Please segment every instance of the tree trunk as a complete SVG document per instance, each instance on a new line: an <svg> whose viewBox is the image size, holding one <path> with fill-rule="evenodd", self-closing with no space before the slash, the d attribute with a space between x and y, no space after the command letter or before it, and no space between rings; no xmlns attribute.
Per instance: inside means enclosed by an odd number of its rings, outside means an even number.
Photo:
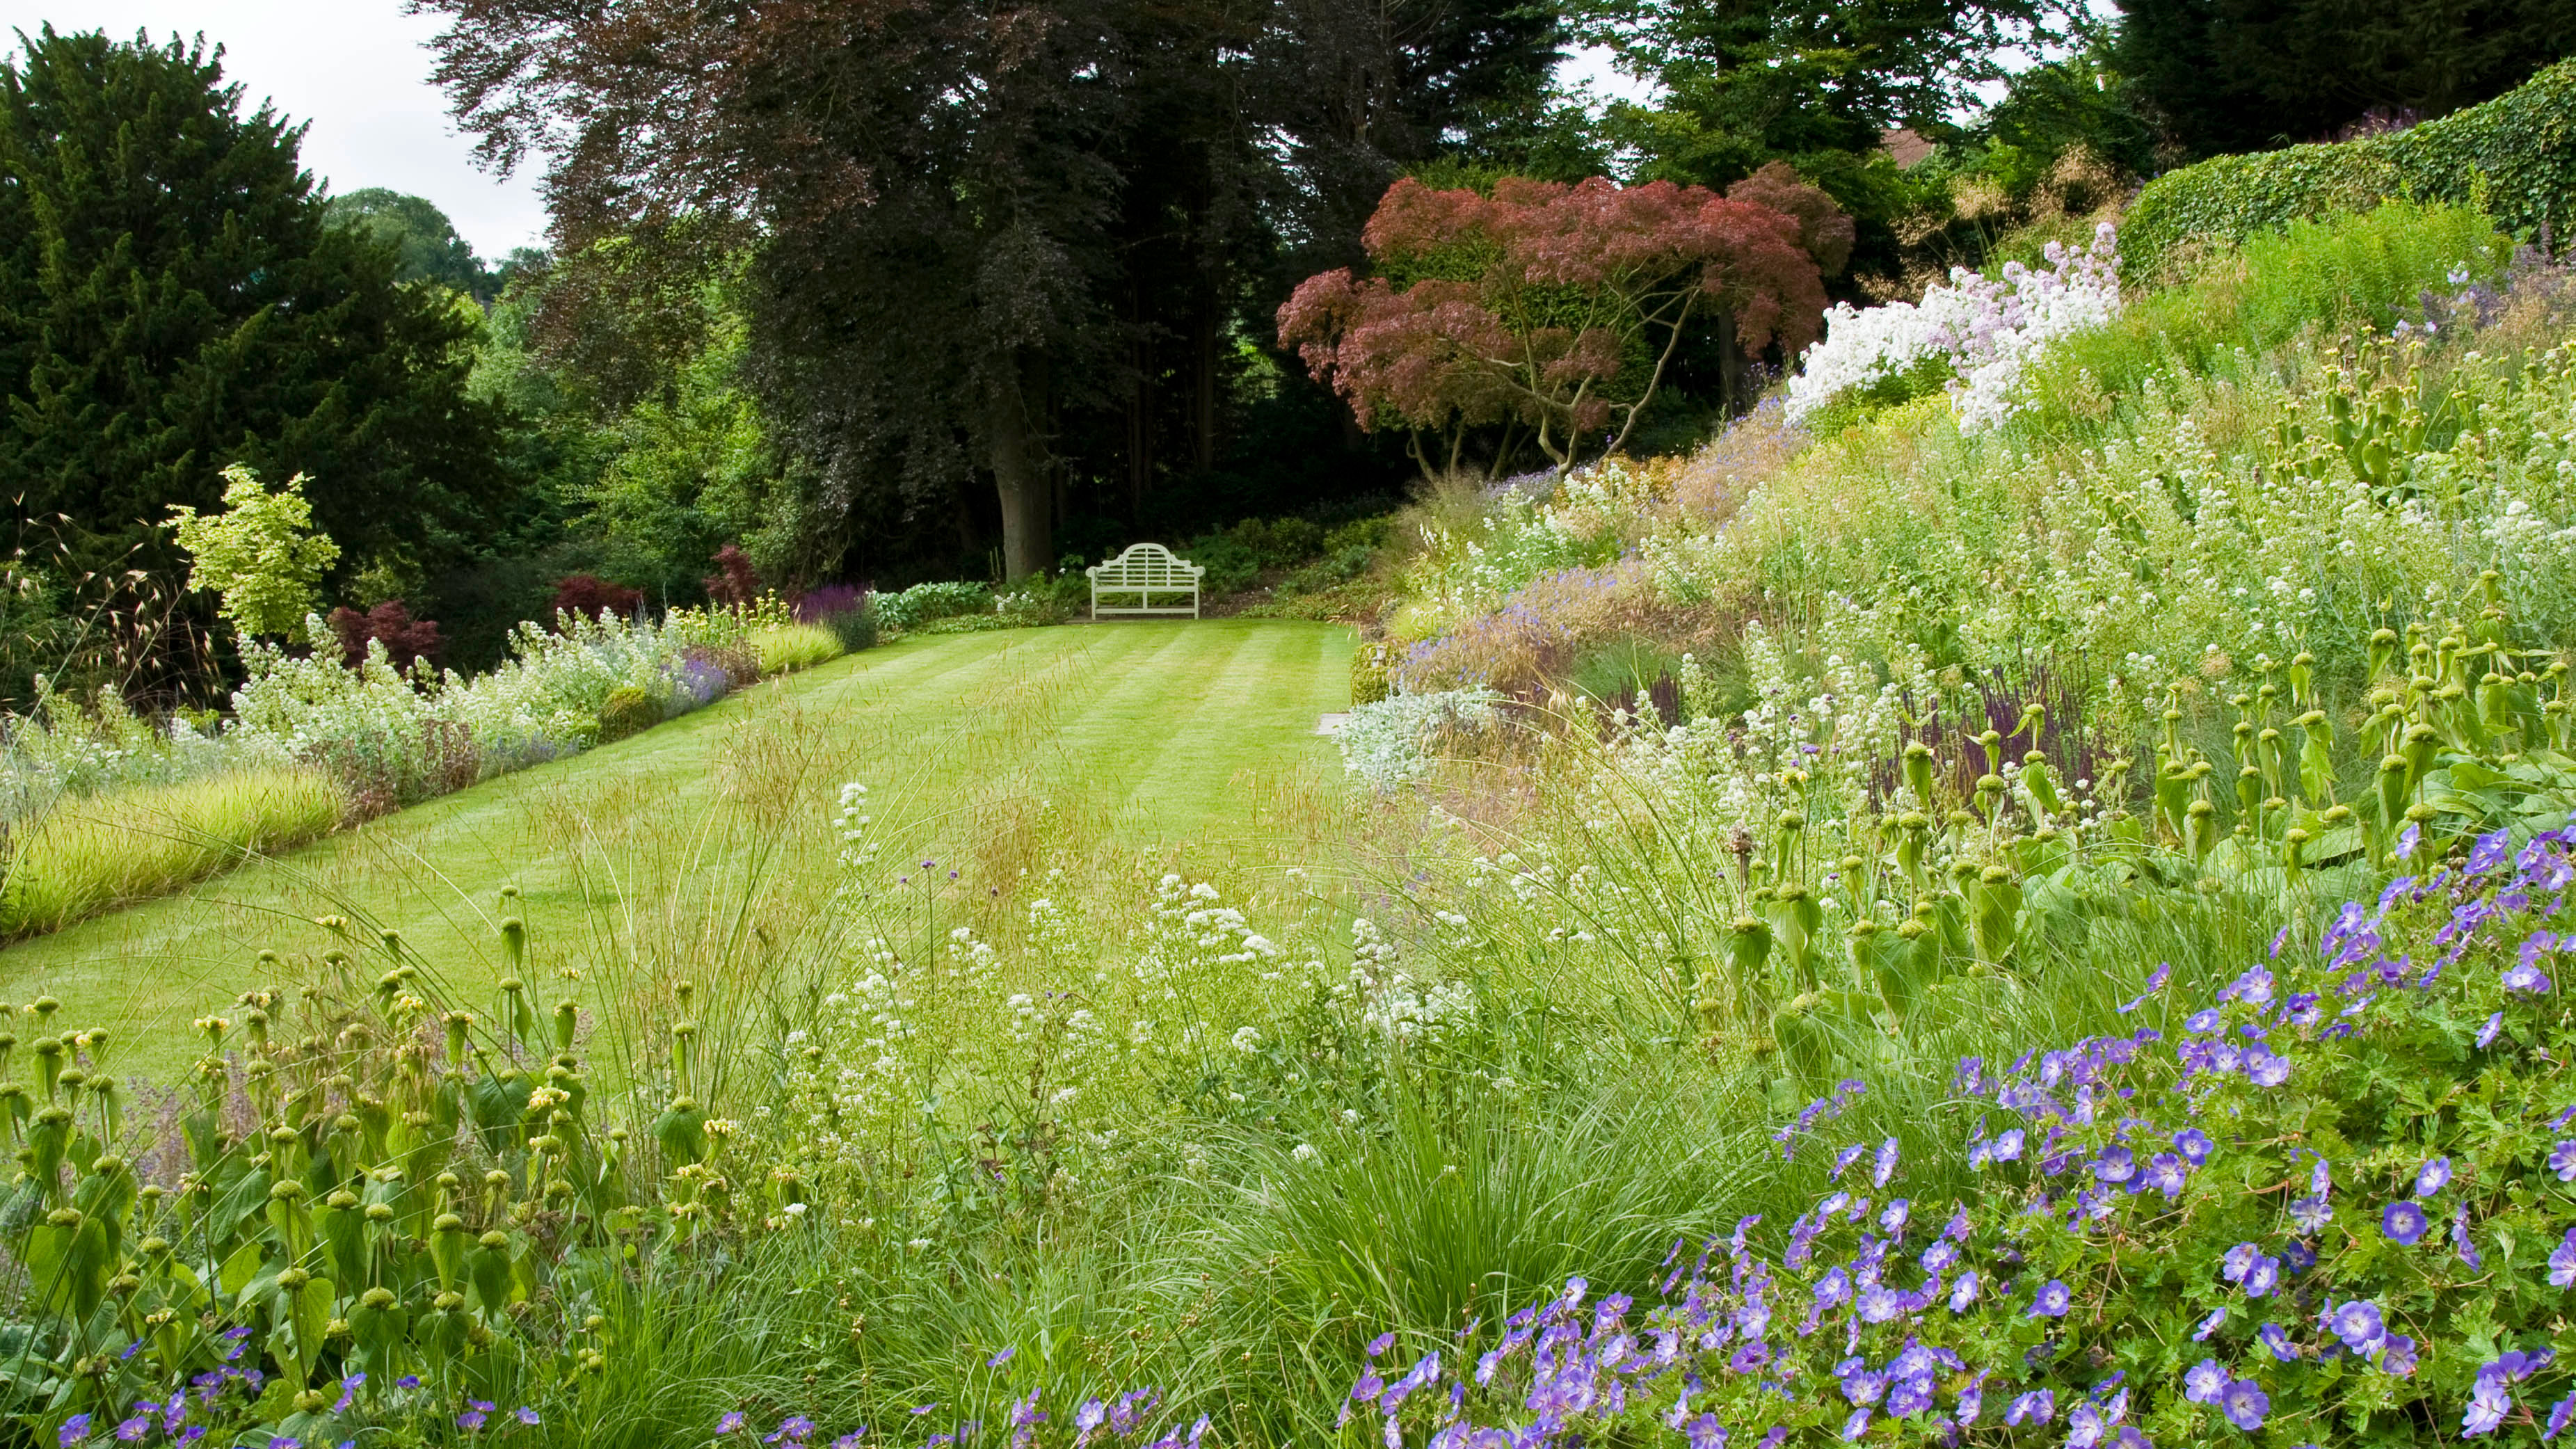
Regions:
<svg viewBox="0 0 2576 1449"><path fill-rule="evenodd" d="M1747 359L1738 340L1735 315L1730 312L1721 312L1715 318L1719 348L1720 401L1722 415L1730 419L1743 412L1747 382Z"/></svg>
<svg viewBox="0 0 2576 1449"><path fill-rule="evenodd" d="M1005 580L1016 581L1044 571L1051 561L1051 485L1030 420L1032 410L1023 383L1024 368L1016 358L1005 367L988 400L987 447L1002 515Z"/></svg>
<svg viewBox="0 0 2576 1449"><path fill-rule="evenodd" d="M1218 321L1213 303L1203 303L1197 327L1196 366L1193 414L1196 468L1201 473L1212 471L1217 457L1216 421Z"/></svg>

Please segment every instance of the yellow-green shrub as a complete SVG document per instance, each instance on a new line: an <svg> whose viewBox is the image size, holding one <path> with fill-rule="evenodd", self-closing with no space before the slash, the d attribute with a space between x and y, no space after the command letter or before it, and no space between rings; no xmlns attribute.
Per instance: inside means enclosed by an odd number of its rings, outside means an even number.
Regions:
<svg viewBox="0 0 2576 1449"><path fill-rule="evenodd" d="M758 652L762 674L767 675L810 668L840 656L846 651L837 635L820 625L791 624L764 629L751 636L749 641Z"/></svg>
<svg viewBox="0 0 2576 1449"><path fill-rule="evenodd" d="M47 932L123 902L167 891L229 867L246 852L271 852L317 838L334 828L349 804L341 787L319 771L279 767L233 771L175 784L151 786L65 803L12 836L0 873L0 938Z"/></svg>

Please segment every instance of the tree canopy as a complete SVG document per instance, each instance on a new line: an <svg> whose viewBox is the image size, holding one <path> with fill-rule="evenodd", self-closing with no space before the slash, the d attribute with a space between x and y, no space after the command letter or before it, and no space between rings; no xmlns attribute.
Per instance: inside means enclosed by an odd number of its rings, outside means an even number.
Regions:
<svg viewBox="0 0 2576 1449"><path fill-rule="evenodd" d="M139 549L146 565L173 566L163 522L173 505L212 510L228 465L245 464L273 477L307 474L315 522L343 547L343 562L437 555L473 531L479 507L502 486L492 463L497 414L464 387L480 315L442 292L399 287L393 249L325 221L325 205L296 158L301 132L264 106L249 115L204 43L116 43L97 33L61 35L46 27L0 67L0 433L0 493L16 499L19 526L56 526L83 567L119 563Z"/></svg>
<svg viewBox="0 0 2576 1449"><path fill-rule="evenodd" d="M2160 115L2175 146L2189 159L2327 138L2375 113L2388 122L2428 119L2502 94L2576 49L2576 0L2140 0L2122 0L2117 59Z"/></svg>
<svg viewBox="0 0 2576 1449"><path fill-rule="evenodd" d="M429 0L455 22L442 40L442 77L496 162L549 152L559 252L569 260L612 237L632 250L723 233L751 253L746 374L805 460L809 518L846 520L896 499L908 514L997 514L1011 575L1052 565L1052 525L1072 497L1137 508L1163 472L1218 470L1247 374L1262 371L1269 310L1314 263L1357 259L1359 226L1402 164L1525 122L1542 98L1560 27L1547 11L1501 0L1197 0L1172 6L1124 0L938 0L726 10L676 3L570 8L540 0Z"/></svg>
<svg viewBox="0 0 2576 1449"><path fill-rule="evenodd" d="M397 256L397 280L434 282L488 304L497 297L503 278L487 268L441 209L427 199L379 187L365 188L328 199L325 214L331 224L356 230L391 247Z"/></svg>

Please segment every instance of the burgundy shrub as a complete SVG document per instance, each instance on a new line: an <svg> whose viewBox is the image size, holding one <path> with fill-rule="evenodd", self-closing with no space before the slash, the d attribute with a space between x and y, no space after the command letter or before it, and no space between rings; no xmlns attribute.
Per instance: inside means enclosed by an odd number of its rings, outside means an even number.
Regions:
<svg viewBox="0 0 2576 1449"><path fill-rule="evenodd" d="M327 622L340 643L344 665L355 669L367 656L370 641L382 643L396 668L408 670L415 660L424 659L435 665L445 646L435 620L414 619L401 599L383 601L364 614L344 607L334 609Z"/></svg>
<svg viewBox="0 0 2576 1449"><path fill-rule="evenodd" d="M711 602L721 606L746 607L756 603L764 591L764 584L747 555L735 544L727 544L712 557L720 572L706 577L703 581Z"/></svg>
<svg viewBox="0 0 2576 1449"><path fill-rule="evenodd" d="M636 589L608 582L588 573L570 575L558 581L553 602L553 614L570 614L594 620L604 611L629 618L642 609L643 595Z"/></svg>

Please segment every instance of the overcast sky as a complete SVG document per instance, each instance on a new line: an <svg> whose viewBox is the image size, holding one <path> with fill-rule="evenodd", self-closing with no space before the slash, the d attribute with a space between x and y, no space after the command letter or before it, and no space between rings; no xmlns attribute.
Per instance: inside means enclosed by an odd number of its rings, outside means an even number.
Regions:
<svg viewBox="0 0 2576 1449"><path fill-rule="evenodd" d="M122 40L145 28L157 42L202 31L209 43L223 45L226 76L245 85L247 110L268 98L291 119L309 122L302 160L338 194L378 185L426 197L442 208L477 251L490 259L542 241L545 213L529 171L501 182L474 167L469 141L454 132L442 93L427 81L433 59L423 44L441 28L437 19L405 16L400 0L0 0L0 42L14 52L15 34L51 22L57 30L102 29Z"/></svg>

